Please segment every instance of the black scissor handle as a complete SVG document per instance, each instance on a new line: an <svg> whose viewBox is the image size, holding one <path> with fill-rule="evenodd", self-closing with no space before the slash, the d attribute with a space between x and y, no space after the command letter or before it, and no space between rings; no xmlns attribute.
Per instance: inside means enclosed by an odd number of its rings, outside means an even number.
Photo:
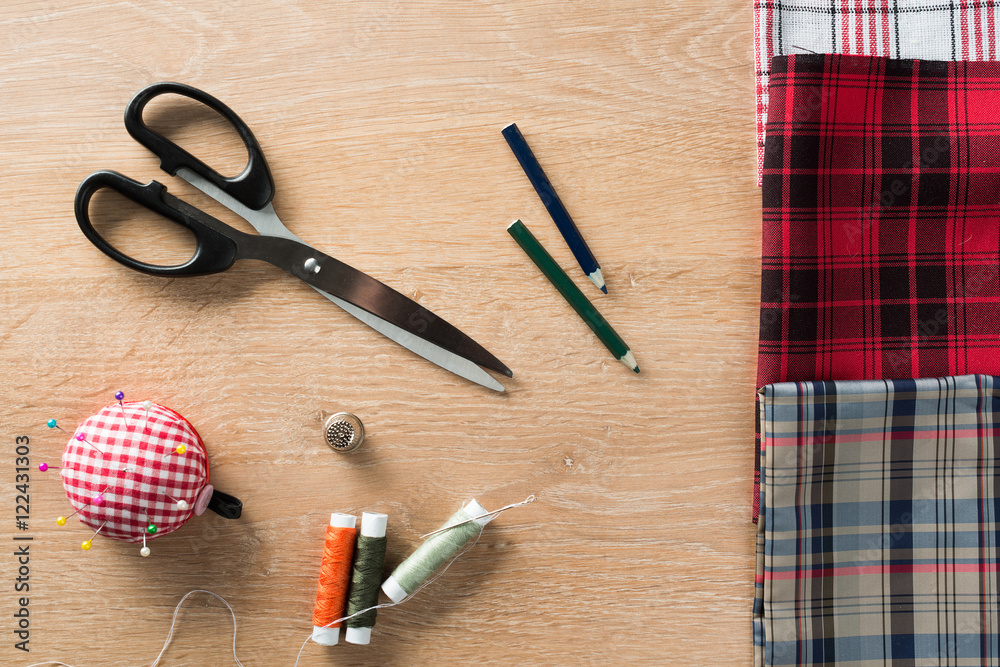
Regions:
<svg viewBox="0 0 1000 667"><path fill-rule="evenodd" d="M174 176L179 168L187 168L208 180L241 203L254 210L259 210L268 204L273 197L275 189L274 182L259 144L250 129L234 111L210 94L188 85L174 82L163 82L153 84L139 91L129 103L126 109L124 121L127 130L134 139L151 150L161 161L161 169ZM154 98L164 94L177 94L202 103L222 115L235 129L244 143L248 153L248 164L239 175L229 178L223 176L181 147L150 129L143 121L142 114L146 104Z"/></svg>
<svg viewBox="0 0 1000 667"><path fill-rule="evenodd" d="M85 236L99 249L112 259L133 270L156 276L194 276L221 272L232 266L238 256L238 246L233 237L221 231L229 228L224 223L168 194L165 186L154 180L144 185L117 172L103 169L86 177L78 188L75 200L75 212L78 223ZM139 261L120 251L99 234L90 220L89 207L93 195L102 188L108 188L116 191L135 202L192 231L197 243L193 256L185 263L177 265L157 265ZM235 234L241 234L235 230L230 230Z"/></svg>

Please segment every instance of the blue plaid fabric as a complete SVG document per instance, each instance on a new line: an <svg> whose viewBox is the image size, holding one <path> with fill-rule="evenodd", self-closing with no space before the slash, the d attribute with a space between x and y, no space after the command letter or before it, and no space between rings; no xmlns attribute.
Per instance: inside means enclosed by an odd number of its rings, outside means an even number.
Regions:
<svg viewBox="0 0 1000 667"><path fill-rule="evenodd" d="M762 665L828 665L963 666L1000 664L1000 605L997 572L999 537L995 526L1000 507L996 442L1000 431L1000 390L993 376L971 375L938 379L778 383L760 389L762 439L762 503L758 537L758 576L754 615L755 664Z"/></svg>

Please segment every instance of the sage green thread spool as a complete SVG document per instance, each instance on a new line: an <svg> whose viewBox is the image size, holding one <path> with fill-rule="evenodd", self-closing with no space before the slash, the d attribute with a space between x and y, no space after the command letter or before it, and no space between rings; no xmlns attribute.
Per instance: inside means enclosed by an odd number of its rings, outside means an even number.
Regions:
<svg viewBox="0 0 1000 667"><path fill-rule="evenodd" d="M345 639L348 643L366 645L370 643L371 632L376 622L379 584L381 580L387 544L386 535L387 514L365 512L362 517L361 528L357 539L355 556L346 615L352 617L345 621L346 628ZM359 614L363 610L368 610Z"/></svg>
<svg viewBox="0 0 1000 667"><path fill-rule="evenodd" d="M400 564L382 585L383 592L396 604L413 593L439 569L453 558L473 539L480 534L481 530L495 515L480 516L488 512L474 499L453 515L442 527L442 531L430 537L409 557Z"/></svg>

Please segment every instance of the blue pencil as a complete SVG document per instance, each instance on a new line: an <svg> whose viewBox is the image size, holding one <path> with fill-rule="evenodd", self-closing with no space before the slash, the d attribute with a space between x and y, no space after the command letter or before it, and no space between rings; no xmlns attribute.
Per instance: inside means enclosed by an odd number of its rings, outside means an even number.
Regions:
<svg viewBox="0 0 1000 667"><path fill-rule="evenodd" d="M587 277L606 294L607 290L600 266L579 231L516 125L512 122L501 131L514 154Z"/></svg>

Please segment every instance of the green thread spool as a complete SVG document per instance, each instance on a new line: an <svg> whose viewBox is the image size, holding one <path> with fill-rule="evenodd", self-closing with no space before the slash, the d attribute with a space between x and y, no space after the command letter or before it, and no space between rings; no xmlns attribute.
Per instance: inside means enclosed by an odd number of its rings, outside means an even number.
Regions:
<svg viewBox="0 0 1000 667"><path fill-rule="evenodd" d="M494 516L480 516L488 512L474 499L453 515L442 527L443 532L439 532L429 538L409 557L399 565L382 585L382 590L396 604L413 593L447 562L451 560L473 539L479 535L483 528Z"/></svg>
<svg viewBox="0 0 1000 667"><path fill-rule="evenodd" d="M365 512L362 517L361 528L357 539L354 563L347 606L347 616L353 616L345 621L346 626L345 639L349 644L369 645L371 633L376 621L379 585L382 575L387 543L386 536L387 514Z"/></svg>

